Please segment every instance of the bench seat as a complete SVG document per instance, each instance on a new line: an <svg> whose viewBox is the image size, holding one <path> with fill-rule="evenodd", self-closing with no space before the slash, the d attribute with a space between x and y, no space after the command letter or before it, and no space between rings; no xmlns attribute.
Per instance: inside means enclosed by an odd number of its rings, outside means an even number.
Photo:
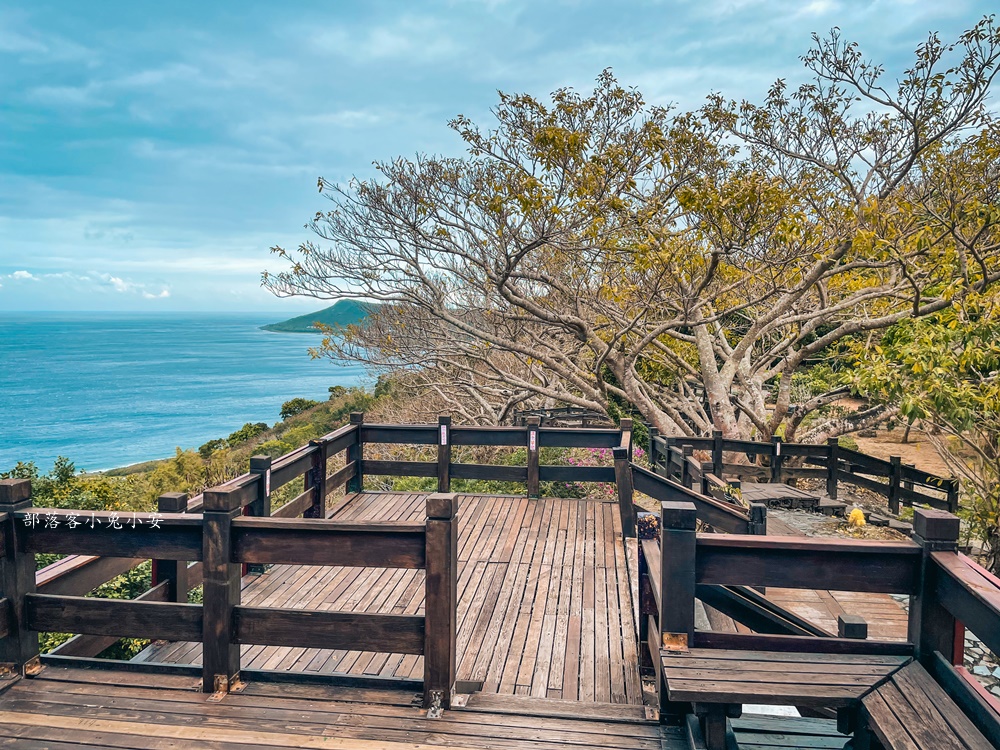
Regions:
<svg viewBox="0 0 1000 750"><path fill-rule="evenodd" d="M978 730L927 671L915 661L893 674L890 680L879 686L862 699L861 724L888 750L992 750L993 746ZM859 737L858 748L869 747L870 737Z"/></svg>
<svg viewBox="0 0 1000 750"><path fill-rule="evenodd" d="M813 707L845 707L854 705L873 687L910 662L910 657L904 656L770 652L696 648L685 651L661 651L662 673L670 701L710 704L741 704L745 703Z"/></svg>
<svg viewBox="0 0 1000 750"><path fill-rule="evenodd" d="M909 656L810 653L695 648L686 650L661 650L661 675L669 701L679 703L690 702L701 719L706 744L709 750L722 750L726 747L727 719L741 716L742 704L787 705L814 708L835 708L854 712L865 695L911 661Z"/></svg>

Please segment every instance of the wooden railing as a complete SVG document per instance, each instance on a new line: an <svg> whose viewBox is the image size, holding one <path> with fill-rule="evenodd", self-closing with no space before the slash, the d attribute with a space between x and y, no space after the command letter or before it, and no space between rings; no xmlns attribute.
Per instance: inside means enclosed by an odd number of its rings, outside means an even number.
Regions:
<svg viewBox="0 0 1000 750"><path fill-rule="evenodd" d="M453 426L449 417L441 417L438 425L388 425L360 423L360 440L357 450L361 457L359 478L371 475L429 477L437 477L439 491L447 491L453 479L488 480L524 483L530 497L538 497L540 482L615 482L615 469L611 466L578 467L573 466L539 465L539 450L544 447L616 448L621 446L623 433L630 433L630 426L621 429L542 428L537 417L529 417L524 427L487 427ZM451 448L453 446L501 446L526 448L527 456L525 466L452 462ZM378 443L437 447L437 461L382 461L363 458L364 445Z"/></svg>
<svg viewBox="0 0 1000 750"><path fill-rule="evenodd" d="M940 477L903 464L898 456L887 461L839 446L836 438L831 439L824 445L785 443L776 437L770 442L761 442L724 439L721 432L715 431L712 437L663 438L651 430L649 446L649 462L655 473L668 477L689 487L724 477L732 477L777 483L798 478L825 479L827 495L836 500L840 483L844 482L870 490L886 497L890 511L898 514L901 506L922 505L954 513L958 510L959 480L952 477ZM712 460L703 462L692 457L694 450L709 453ZM736 463L736 455L746 456L750 463ZM766 465L757 464L759 458L766 459ZM703 484L702 494L710 494Z"/></svg>
<svg viewBox="0 0 1000 750"><path fill-rule="evenodd" d="M351 474L339 469L332 478L325 473L325 457L356 444L357 427L351 426L280 460L267 472L258 461L255 471L203 494L198 500L199 514L83 512L32 507L29 480L0 481L0 524L3 530L0 623L0 659L10 671L29 672L38 664L38 632L69 632L103 640L127 637L201 642L203 647L203 686L206 691L226 692L239 677L241 644L346 649L424 655L423 687L426 705L448 707L454 683L457 574L457 498L449 493L428 496L426 522L394 523L334 522L321 518L324 499L336 479ZM240 606L242 566L273 564L425 569L425 612L423 616L294 610ZM155 560L154 587L139 600L100 599L71 594L52 577L47 593L36 586L35 555L39 553L76 554L80 568L98 569L98 560ZM268 517L243 517L246 508L263 515L272 490L305 472L307 490ZM186 604L187 592L198 578L203 585L203 604ZM311 517L301 520L286 516L303 511Z"/></svg>
<svg viewBox="0 0 1000 750"><path fill-rule="evenodd" d="M243 515L282 518L322 518L326 500L333 491L355 480L359 463L349 455L358 445L358 425L351 423L274 460L267 456L256 456L251 459L248 472L219 486L217 490L233 489L239 493ZM135 556L121 557L84 554L78 549L37 572L36 589L41 594L84 596L102 584L128 572L145 560ZM153 560L153 586L139 598L144 601L187 601L187 593L202 584L202 562L179 566L172 561ZM59 656L93 657L119 640L108 635L78 635L58 646L52 653ZM183 513L193 514L202 512L204 501L203 493L192 497L179 493L167 493L159 498L158 512L163 515ZM279 488L303 477L303 491L280 507L272 509L272 496ZM169 590L159 585L165 579L159 572L164 564L177 573ZM328 473L327 462L345 451L349 454L344 466ZM260 565L247 565L249 571L260 572Z"/></svg>
<svg viewBox="0 0 1000 750"><path fill-rule="evenodd" d="M659 540L642 541L644 574L639 582L644 642L643 662L658 670L660 649L708 648L825 653L912 655L921 661L986 736L1000 738L1000 706L961 666L964 655L962 632L967 626L994 652L1000 651L1000 581L958 553L959 518L944 511L915 508L913 541L891 542L697 533L696 526L702 511L694 502L670 500L661 504ZM902 594L911 596L908 638L905 642L799 635L747 634L702 631L695 628L695 599L705 586L773 587ZM657 670L657 684L662 706L666 706L662 681Z"/></svg>

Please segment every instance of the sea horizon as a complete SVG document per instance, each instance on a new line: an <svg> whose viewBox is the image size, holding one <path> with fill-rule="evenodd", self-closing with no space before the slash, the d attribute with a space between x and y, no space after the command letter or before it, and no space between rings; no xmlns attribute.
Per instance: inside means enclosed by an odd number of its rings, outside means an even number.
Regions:
<svg viewBox="0 0 1000 750"><path fill-rule="evenodd" d="M283 319L290 312L191 311L0 311L0 416L6 429L0 441L0 471L8 471L19 461L33 461L44 474L60 454L73 462L78 469L90 473L171 457L177 449L194 449L212 439L225 437L248 422L277 423L282 402L298 397L326 400L330 385L363 385L366 375L360 366L340 367L326 359L312 360L306 350L320 341L316 335L262 331L260 326Z"/></svg>

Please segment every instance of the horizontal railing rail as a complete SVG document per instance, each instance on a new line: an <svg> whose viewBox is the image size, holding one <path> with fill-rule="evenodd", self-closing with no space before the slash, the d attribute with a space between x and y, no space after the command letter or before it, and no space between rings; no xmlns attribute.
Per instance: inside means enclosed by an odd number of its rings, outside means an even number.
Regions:
<svg viewBox="0 0 1000 750"><path fill-rule="evenodd" d="M708 472L720 478L754 479L760 481L780 482L805 478L826 479L826 494L836 500L839 484L846 483L875 492L885 497L890 510L897 515L901 506L921 505L954 513L959 507L959 480L953 477L942 477L902 464L901 458L882 459L839 446L837 439L831 439L824 445L785 443L776 437L769 442L725 439L718 430L710 437L663 437L650 430L649 460L652 471L690 487ZM702 463L690 457L695 450L710 453L712 461ZM735 454L745 457L746 462L737 462Z"/></svg>

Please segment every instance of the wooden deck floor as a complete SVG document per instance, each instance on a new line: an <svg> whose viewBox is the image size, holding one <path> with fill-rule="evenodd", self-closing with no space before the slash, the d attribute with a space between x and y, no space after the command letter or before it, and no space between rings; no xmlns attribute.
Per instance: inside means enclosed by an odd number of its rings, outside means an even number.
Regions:
<svg viewBox="0 0 1000 750"><path fill-rule="evenodd" d="M633 604L616 504L597 501L484 496L460 496L459 529L458 681L482 682L486 693L639 705L641 698ZM244 578L242 598L246 605L352 611L418 613L423 607L423 571L289 566L276 566L262 576ZM422 677L422 657L281 647L246 646L243 650L243 668L415 678ZM424 516L424 494L366 493L354 497L335 514L336 519L421 520ZM156 644L138 657L147 661L200 664L201 648L197 643Z"/></svg>
<svg viewBox="0 0 1000 750"><path fill-rule="evenodd" d="M31 750L68 750L72 748L118 748L139 750L257 750L261 748L329 748L339 750L408 750L444 746L457 750L570 750L574 748L618 748L624 750L687 750L679 731L645 720L641 707L601 704L590 706L529 698L492 696L494 702L447 711L439 719L428 719L416 705L419 695L398 691L303 685L253 683L213 704L201 691L199 678L50 667L34 678L20 680L0 694L0 746Z"/></svg>

